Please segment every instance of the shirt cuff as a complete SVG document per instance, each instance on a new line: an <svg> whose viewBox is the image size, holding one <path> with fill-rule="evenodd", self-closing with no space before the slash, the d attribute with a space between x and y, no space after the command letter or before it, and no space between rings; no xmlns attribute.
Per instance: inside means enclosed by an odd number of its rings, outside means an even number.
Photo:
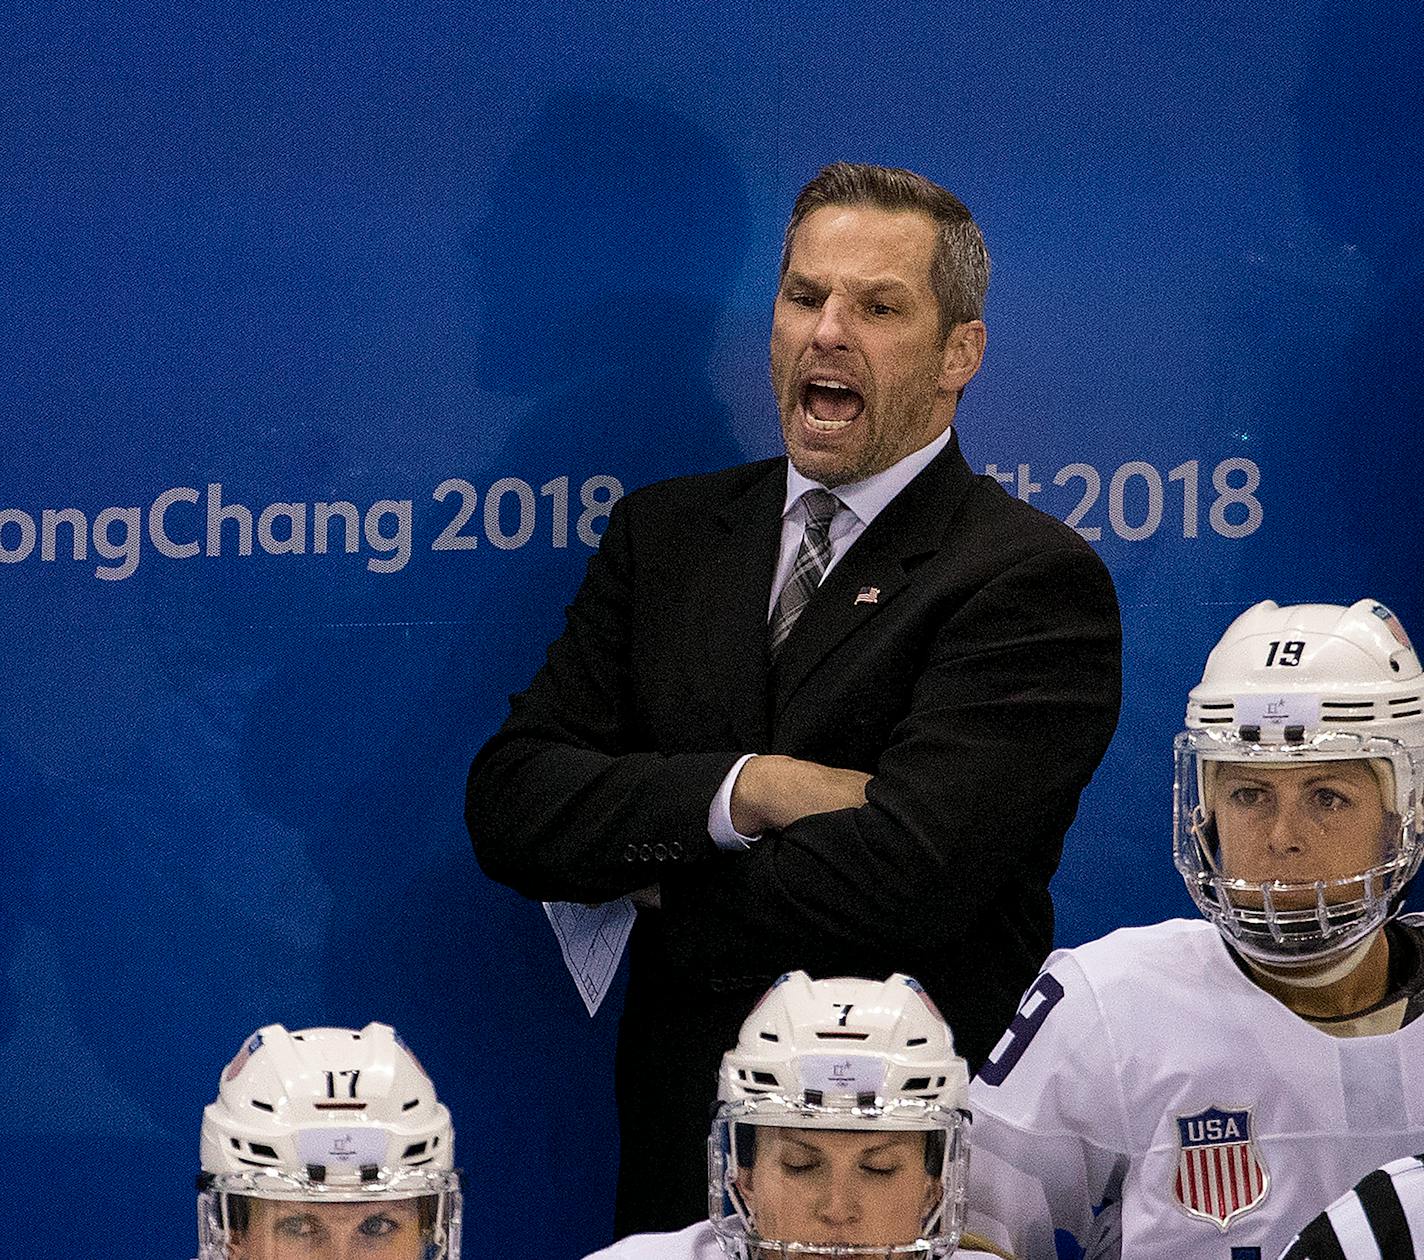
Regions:
<svg viewBox="0 0 1424 1260"><path fill-rule="evenodd" d="M761 836L744 836L735 829L731 817L731 797L736 780L742 768L755 754L749 754L741 757L728 772L710 806L708 814L708 832L717 848L732 851L745 851Z"/></svg>

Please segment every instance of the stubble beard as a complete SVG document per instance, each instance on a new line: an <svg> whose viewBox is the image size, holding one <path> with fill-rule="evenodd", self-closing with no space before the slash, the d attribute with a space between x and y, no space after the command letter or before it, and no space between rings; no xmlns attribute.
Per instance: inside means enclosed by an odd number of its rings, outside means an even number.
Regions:
<svg viewBox="0 0 1424 1260"><path fill-rule="evenodd" d="M938 398L939 356L926 365L924 373L907 380L901 387L880 397L871 380L866 382L863 411L851 424L864 427L864 440L847 450L797 451L789 437L799 423L795 417L800 404L796 370L789 371L782 387L776 390L783 441L789 461L804 476L831 489L863 480L879 473L935 439L929 421ZM772 376L775 390L777 373L773 365Z"/></svg>

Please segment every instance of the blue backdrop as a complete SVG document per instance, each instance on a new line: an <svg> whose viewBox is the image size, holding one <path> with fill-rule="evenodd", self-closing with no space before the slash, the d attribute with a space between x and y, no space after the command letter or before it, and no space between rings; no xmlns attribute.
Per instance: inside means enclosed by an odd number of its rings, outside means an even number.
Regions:
<svg viewBox="0 0 1424 1260"><path fill-rule="evenodd" d="M837 157L911 166L952 187L976 210L995 258L988 359L956 422L971 462L1092 536L1115 575L1125 614L1127 704L1116 741L1081 810L1056 887L1064 943L1190 908L1169 861L1170 738L1209 644L1251 600L1381 598L1424 635L1417 316L1424 293L1421 12L1381 0L1241 3L945 6L714 0L704 5L376 0L321 6L127 3L5 6L0 149L4 462L0 469L0 1168L0 1248L8 1255L190 1256L198 1118L227 1059L258 1024L395 1022L421 1054L457 1117L473 1257L528 1248L564 1260L608 1240L616 1145L609 1078L618 996L590 1023L537 908L482 879L459 816L466 763L539 662L619 489L777 450L765 348L780 232L796 188Z"/></svg>

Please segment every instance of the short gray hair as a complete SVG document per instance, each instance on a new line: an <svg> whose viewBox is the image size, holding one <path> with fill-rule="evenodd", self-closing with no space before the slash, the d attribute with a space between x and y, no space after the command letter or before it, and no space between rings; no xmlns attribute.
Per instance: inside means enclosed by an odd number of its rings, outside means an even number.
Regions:
<svg viewBox="0 0 1424 1260"><path fill-rule="evenodd" d="M821 170L798 194L786 229L780 271L783 278L787 270L795 233L808 214L828 206L868 205L891 212L913 211L927 215L937 226L937 241L930 268L930 285L939 303L941 331L946 337L953 325L981 318L989 281L990 259L981 233L968 208L952 193L920 175L904 169L837 161Z"/></svg>

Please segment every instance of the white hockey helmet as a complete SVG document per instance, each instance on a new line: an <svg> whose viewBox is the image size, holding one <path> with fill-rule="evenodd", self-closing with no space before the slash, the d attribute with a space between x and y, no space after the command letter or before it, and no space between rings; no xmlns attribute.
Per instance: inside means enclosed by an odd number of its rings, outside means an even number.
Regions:
<svg viewBox="0 0 1424 1260"><path fill-rule="evenodd" d="M801 1254L820 1256L943 1257L953 1253L963 1229L969 1140L967 1063L955 1054L950 1029L916 980L898 973L883 981L854 978L811 980L803 970L780 976L743 1023L737 1044L723 1056L719 1074L719 1103L709 1144L709 1216L725 1253L734 1260ZM741 1174L755 1164L758 1132L768 1128L852 1132L924 1132L923 1201L916 1237L863 1243L771 1236L745 1191Z"/></svg>
<svg viewBox="0 0 1424 1260"><path fill-rule="evenodd" d="M1199 909L1243 956L1274 967L1314 965L1341 958L1361 944L1397 911L1424 850L1420 804L1424 791L1424 670L1398 619L1382 604L1366 598L1350 606L1311 604L1280 607L1268 600L1251 607L1231 624L1208 658L1202 679L1189 695L1185 730L1176 739L1174 861ZM1359 761L1368 764L1379 784L1387 825L1378 861L1345 877L1321 878L1309 883L1237 878L1223 869L1214 814L1215 769L1225 761L1278 768L1331 761Z"/></svg>
<svg viewBox="0 0 1424 1260"><path fill-rule="evenodd" d="M372 1022L361 1029L315 1028L290 1032L277 1023L254 1032L221 1075L218 1098L205 1108L201 1133L201 1174L199 1178L199 1260L223 1260L245 1254L244 1239L263 1222L283 1237L305 1239L309 1248L322 1231L345 1229L386 1241L379 1255L394 1260L459 1260L461 1203L450 1116L418 1060L388 1025Z"/></svg>

